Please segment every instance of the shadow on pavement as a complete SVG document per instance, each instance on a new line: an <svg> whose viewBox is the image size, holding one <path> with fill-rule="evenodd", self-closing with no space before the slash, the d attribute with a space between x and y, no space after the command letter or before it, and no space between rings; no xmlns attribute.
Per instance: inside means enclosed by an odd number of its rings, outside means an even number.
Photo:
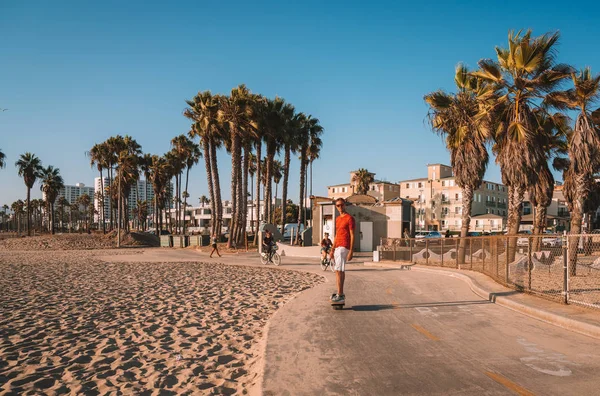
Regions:
<svg viewBox="0 0 600 396"><path fill-rule="evenodd" d="M452 306L475 305L481 305L492 304L492 302L485 300L475 300L471 301L462 301L440 302L423 303L407 304L391 304L369 305L358 305L347 308L356 311L377 311L393 309L418 308L437 307Z"/></svg>

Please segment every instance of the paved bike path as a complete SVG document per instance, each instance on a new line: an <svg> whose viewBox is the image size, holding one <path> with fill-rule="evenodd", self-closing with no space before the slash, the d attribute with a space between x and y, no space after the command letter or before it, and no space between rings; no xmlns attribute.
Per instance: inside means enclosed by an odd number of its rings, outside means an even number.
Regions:
<svg viewBox="0 0 600 396"><path fill-rule="evenodd" d="M474 294L463 280L429 272L364 267L360 265L349 265L346 287L347 304L344 311L333 311L327 300L335 288L333 273L326 273L329 282L302 293L279 310L270 322L266 348L263 390L264 395L363 394L463 394L472 395L531 394L595 394L600 370L600 341L550 325L489 302Z"/></svg>

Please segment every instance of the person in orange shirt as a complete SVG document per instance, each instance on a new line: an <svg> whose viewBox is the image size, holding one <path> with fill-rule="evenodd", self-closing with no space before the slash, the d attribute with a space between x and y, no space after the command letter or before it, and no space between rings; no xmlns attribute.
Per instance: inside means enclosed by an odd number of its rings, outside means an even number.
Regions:
<svg viewBox="0 0 600 396"><path fill-rule="evenodd" d="M336 218L335 227L336 230L333 248L330 253L330 258L334 263L334 269L336 272L337 289L337 294L333 295L331 299L334 302L345 301L344 289L345 275L345 263L351 260L353 256L355 223L354 219L350 214L346 212L345 201L343 198L339 198L335 201L335 205L340 215Z"/></svg>

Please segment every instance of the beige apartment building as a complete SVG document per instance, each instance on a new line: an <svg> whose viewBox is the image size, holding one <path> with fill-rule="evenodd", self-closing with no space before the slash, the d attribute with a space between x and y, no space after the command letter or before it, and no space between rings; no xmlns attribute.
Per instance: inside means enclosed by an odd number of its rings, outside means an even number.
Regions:
<svg viewBox="0 0 600 396"><path fill-rule="evenodd" d="M400 197L400 186L399 184L375 179L375 173L371 173L375 180L370 186L368 193L368 195L372 196L381 202ZM328 186L328 198L332 199L343 198L345 199L356 193L357 187L356 183L351 181L357 171L352 171L350 174L350 182L348 183Z"/></svg>
<svg viewBox="0 0 600 396"><path fill-rule="evenodd" d="M456 183L451 167L443 164L429 164L427 168L427 178L400 181L400 197L414 201L416 213L416 230L460 231L462 223L463 199L461 189ZM471 216L488 214L506 217L508 204L507 189L504 185L492 182L484 181L474 194L471 212Z"/></svg>

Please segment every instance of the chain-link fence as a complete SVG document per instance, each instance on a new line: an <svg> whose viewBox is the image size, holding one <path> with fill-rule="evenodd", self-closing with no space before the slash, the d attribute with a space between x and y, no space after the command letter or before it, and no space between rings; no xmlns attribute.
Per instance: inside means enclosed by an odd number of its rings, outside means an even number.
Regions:
<svg viewBox="0 0 600 396"><path fill-rule="evenodd" d="M575 303L588 307L600 309L600 235L530 235L457 238L424 238L420 239L390 238L382 238L378 248L380 260L401 261L427 265L473 270L488 275L501 284L517 290L536 294L549 299L565 303Z"/></svg>

